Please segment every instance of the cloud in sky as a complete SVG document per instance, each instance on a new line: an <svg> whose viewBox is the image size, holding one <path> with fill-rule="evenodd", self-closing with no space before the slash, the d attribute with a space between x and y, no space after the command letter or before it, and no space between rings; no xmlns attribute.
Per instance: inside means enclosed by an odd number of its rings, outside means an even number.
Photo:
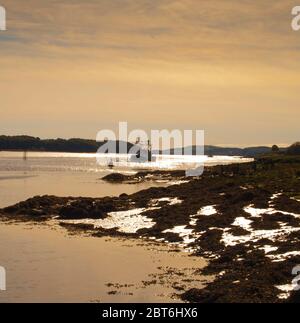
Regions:
<svg viewBox="0 0 300 323"><path fill-rule="evenodd" d="M127 120L133 127L152 128L191 128L205 129L208 141L216 143L289 142L297 139L299 118L300 34L291 30L291 10L296 1L246 0L94 0L87 1L73 0L52 1L27 0L0 0L0 4L6 7L8 16L8 31L0 34L0 60L1 130L8 133L29 133L43 136L72 136L93 137L100 128L117 126L118 120Z"/></svg>

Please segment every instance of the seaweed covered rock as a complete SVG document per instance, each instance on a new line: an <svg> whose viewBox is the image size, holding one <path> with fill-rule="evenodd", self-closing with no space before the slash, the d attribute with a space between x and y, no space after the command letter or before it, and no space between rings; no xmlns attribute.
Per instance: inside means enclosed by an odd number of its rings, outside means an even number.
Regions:
<svg viewBox="0 0 300 323"><path fill-rule="evenodd" d="M71 197L38 196L27 200L6 208L0 210L4 215L17 216L24 216L37 218L40 217L48 217L58 216L62 219L81 219L88 218L97 219L105 217L110 212L128 208L128 201L125 196L122 200L115 197L94 198L78 197L79 198Z"/></svg>
<svg viewBox="0 0 300 323"><path fill-rule="evenodd" d="M3 214L18 215L22 215L35 217L44 216L48 216L57 215L59 211L62 206L69 202L70 198L60 197L46 195L44 196L37 196L18 203L14 205L2 209Z"/></svg>
<svg viewBox="0 0 300 323"><path fill-rule="evenodd" d="M114 173L107 175L102 178L102 180L113 183L121 183L130 179L130 177L126 175L119 173Z"/></svg>
<svg viewBox="0 0 300 323"><path fill-rule="evenodd" d="M103 217L109 212L115 210L115 206L113 200L110 198L104 198L101 200L95 201L94 199L82 198L83 199L76 200L61 208L59 214L61 218L66 219L75 219L94 218L98 219Z"/></svg>
<svg viewBox="0 0 300 323"><path fill-rule="evenodd" d="M185 177L185 172L181 170L174 170L170 171L160 170L151 171L142 171L138 172L135 174L131 175L127 175L120 173L112 173L107 175L102 178L102 180L112 183L116 183L129 182L133 183L145 181L163 180L167 181L177 179L175 180L182 179Z"/></svg>

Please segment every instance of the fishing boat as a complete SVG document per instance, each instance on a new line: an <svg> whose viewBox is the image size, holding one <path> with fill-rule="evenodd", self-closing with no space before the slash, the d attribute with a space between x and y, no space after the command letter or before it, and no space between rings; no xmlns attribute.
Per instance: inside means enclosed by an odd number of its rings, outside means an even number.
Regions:
<svg viewBox="0 0 300 323"><path fill-rule="evenodd" d="M153 156L152 152L152 148L150 140L148 140L146 145L141 142L140 139L141 138L138 138L135 143L135 149L138 151L130 157L130 161L132 162L139 163L153 162L157 159Z"/></svg>
<svg viewBox="0 0 300 323"><path fill-rule="evenodd" d="M111 159L108 164L108 166L110 169L114 168L114 164L112 159Z"/></svg>

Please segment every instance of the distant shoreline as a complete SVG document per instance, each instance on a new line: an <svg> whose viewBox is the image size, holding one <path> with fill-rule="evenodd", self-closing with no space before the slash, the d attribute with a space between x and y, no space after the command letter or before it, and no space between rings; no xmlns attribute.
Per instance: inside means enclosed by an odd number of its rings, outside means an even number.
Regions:
<svg viewBox="0 0 300 323"><path fill-rule="evenodd" d="M97 151L105 142L97 142L94 140L75 138L69 139L41 139L37 137L25 136L0 136L0 151L24 151L33 152L76 153L96 153ZM204 148L205 155L212 156L235 156L248 157L252 158L262 154L266 154L271 152L272 148L267 146L247 147L243 148L231 147L225 147L209 145L205 145ZM174 148L169 150L171 155L183 155L183 148ZM187 147L187 148L191 148L192 154L196 156L197 146ZM166 154L166 151L154 150L153 149L152 154ZM116 141L116 153L119 153L120 149L119 149L121 141ZM128 142L127 144L127 153L133 146L133 144ZM284 152L287 148L279 148L280 152Z"/></svg>

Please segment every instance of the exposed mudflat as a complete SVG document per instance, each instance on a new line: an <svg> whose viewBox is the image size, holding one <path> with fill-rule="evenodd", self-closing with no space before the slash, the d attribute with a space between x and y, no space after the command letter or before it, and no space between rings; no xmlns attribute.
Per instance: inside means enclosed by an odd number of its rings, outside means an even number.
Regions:
<svg viewBox="0 0 300 323"><path fill-rule="evenodd" d="M201 178L190 178L188 182L162 188L152 188L129 195L123 194L118 197L95 198L80 198L70 197L62 198L51 196L36 197L0 211L4 217L11 217L23 220L48 220L54 218L71 231L83 231L95 236L118 236L158 240L191 251L196 255L210 259L209 264L204 268L199 269L200 274L215 275L216 279L203 289L193 288L183 291L181 299L192 302L280 302L295 301L300 297L293 290L291 282L295 278L292 274L292 269L300 263L300 159L283 157L262 159L252 163L212 167L206 170Z"/></svg>

